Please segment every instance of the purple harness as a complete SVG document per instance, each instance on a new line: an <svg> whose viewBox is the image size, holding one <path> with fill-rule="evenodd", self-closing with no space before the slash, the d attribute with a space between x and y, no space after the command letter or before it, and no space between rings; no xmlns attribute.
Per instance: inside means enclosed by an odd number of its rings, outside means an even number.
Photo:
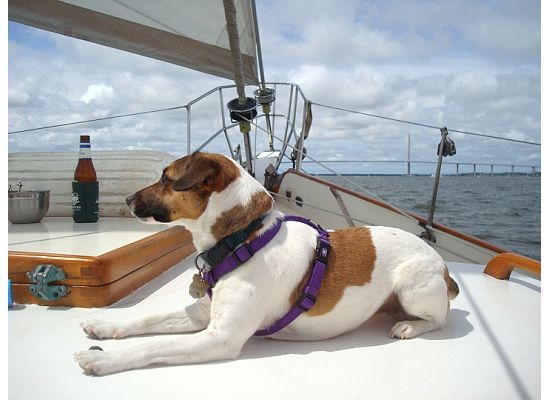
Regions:
<svg viewBox="0 0 550 400"><path fill-rule="evenodd" d="M210 250L199 255L207 263L200 269L201 277L209 286L207 293L212 297L212 289L220 278L248 260L258 251L273 239L278 232L283 222L292 221L304 223L316 229L318 233L316 252L313 261L313 267L309 278L298 301L282 318L270 326L254 332L256 336L266 336L275 333L288 325L298 317L301 313L310 309L314 305L327 267L330 244L328 232L320 226L313 223L308 219L298 216L285 216L281 219L277 219L276 223L268 230L247 243L243 242L250 232L243 236L240 232L236 234L246 237L232 249L230 245L224 244L225 253L219 262L215 262L215 265L209 264L214 260L219 259L219 245L215 246L217 254L210 254ZM256 228L259 224L257 219L251 224Z"/></svg>

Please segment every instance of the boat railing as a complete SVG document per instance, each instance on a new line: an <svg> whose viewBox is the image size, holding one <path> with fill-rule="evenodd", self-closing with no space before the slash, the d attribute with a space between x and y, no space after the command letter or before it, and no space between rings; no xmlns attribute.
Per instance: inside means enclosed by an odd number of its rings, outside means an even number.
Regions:
<svg viewBox="0 0 550 400"><path fill-rule="evenodd" d="M350 187L377 199L384 201L379 195L362 186L334 168L330 161L326 162L307 152L306 143L312 123L316 119L311 110L312 103L298 84L284 82L265 83L274 92L274 101L267 106L257 107L262 111L249 121L252 127L254 148L252 153L243 159L243 150L245 143L244 135L239 136L240 122L231 120L227 105L236 95L236 85L226 85L216 87L194 99L184 106L187 115L186 122L186 140L187 154L197 151L228 152L232 158L244 166L252 164L252 173L259 181L263 176L265 167L271 163L276 172L283 164L300 171L313 165L321 172L340 177ZM211 116L206 126L200 116L204 115L207 108L207 115ZM248 84L245 89L250 91L258 87ZM395 211L407 215L405 211L395 207Z"/></svg>
<svg viewBox="0 0 550 400"><path fill-rule="evenodd" d="M252 159L242 160L243 155L241 150L245 143L243 137L239 138L231 135L241 127L240 121L232 119L228 105L235 96L235 85L219 86L205 93L188 103L185 107L187 115L187 152L199 151L211 146L218 151L220 147L212 144L222 136L225 140L225 145L234 159L244 164L253 163L256 156L264 151L274 151L278 146L275 169L283 162L292 162L292 155L288 155L290 150L300 153L302 149L296 148L296 144L302 143L307 136L305 112L308 100L301 88L297 84L276 82L265 84L274 92L273 101L267 104L257 104L262 111L250 119L244 118L253 126L254 144ZM206 137L196 131L203 132L202 127L195 117L195 109L208 103L212 109L219 109L219 114L216 118L218 124L213 133ZM295 168L300 169L302 157L295 157ZM197 136L203 138L199 143L193 143ZM249 85L246 89L258 87Z"/></svg>
<svg viewBox="0 0 550 400"><path fill-rule="evenodd" d="M490 259L483 272L498 279L505 280L509 279L513 270L517 268L536 277L537 279L541 279L541 262L515 253L502 253Z"/></svg>
<svg viewBox="0 0 550 400"><path fill-rule="evenodd" d="M300 149L298 145L305 146L308 133L307 124L311 124L312 108L314 116L313 122L321 118L316 114L319 109L337 112L327 117L325 111L322 118L331 118L337 121L341 112L346 117L357 115L373 118L382 118L390 122L411 124L411 122L335 107L311 101L297 84L280 82L266 84L275 93L275 100L267 110L257 105L261 112L250 121L254 129L255 157L263 151L272 151L278 147L277 169L284 162L299 170L306 168L316 174L347 175L340 172L362 169L361 174L432 175L439 160L411 159L410 154L410 134L403 134L408 137L408 151L405 147L402 153L409 153L408 159L349 159L343 155L339 158L320 155L314 156ZM232 156L237 160L242 155L238 137L231 134L239 130L239 123L231 121L227 104L236 94L235 84L215 87L181 107L186 110L186 149L187 153L197 150L212 150L211 145L221 136L225 138L224 148L214 146L215 151L225 152L229 148ZM442 174L453 175L540 175L541 165L523 165L499 162L480 162L460 160L455 162L451 159L445 159L442 163ZM201 118L202 112L195 112L207 102L210 108L208 115L212 116L206 128L197 123ZM322 140L318 136L326 137L327 132L315 132L308 141ZM247 92L257 92L257 86L247 85ZM433 131L435 126L413 123ZM449 133L454 132L469 133L448 129ZM336 137L330 137L331 142L337 142ZM253 171L259 173L264 171Z"/></svg>
<svg viewBox="0 0 550 400"><path fill-rule="evenodd" d="M302 171L303 165L309 166L313 164L322 171L338 177L350 187L381 201L386 201L379 195L364 187L306 151L306 142L314 117L311 111L311 102L298 84L276 82L265 84L273 92L274 101L267 105L257 105L261 112L249 119L245 118L252 128L250 132L253 136L254 149L243 158L243 150L246 146L248 131L239 137L240 121L231 120L228 104L236 95L236 85L219 86L194 99L185 106L187 117L187 154L197 151L228 152L232 158L249 170L255 177L271 189L266 171L271 163L273 171L277 172L282 164L288 164L293 170ZM208 128L211 133L214 120L219 123L214 132L205 137L203 131L205 127L195 120L195 115L204 115L196 112L198 107L210 107L209 112L213 115L211 110L219 110L219 114L211 119ZM406 218L412 218L406 211L388 203L389 207ZM258 87L250 85L245 87L249 91ZM195 143L196 137L201 138L201 142ZM272 192L273 196L283 196L277 193Z"/></svg>

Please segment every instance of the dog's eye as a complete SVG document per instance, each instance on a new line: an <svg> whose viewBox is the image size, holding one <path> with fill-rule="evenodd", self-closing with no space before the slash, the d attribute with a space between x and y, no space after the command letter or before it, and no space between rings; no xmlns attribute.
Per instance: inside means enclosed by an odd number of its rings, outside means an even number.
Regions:
<svg viewBox="0 0 550 400"><path fill-rule="evenodd" d="M162 174L160 181L163 185L170 183L172 181L164 174Z"/></svg>

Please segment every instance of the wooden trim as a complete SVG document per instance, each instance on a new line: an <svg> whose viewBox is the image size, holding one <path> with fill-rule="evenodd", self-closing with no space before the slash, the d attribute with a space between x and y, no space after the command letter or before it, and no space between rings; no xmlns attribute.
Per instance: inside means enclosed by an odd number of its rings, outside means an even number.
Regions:
<svg viewBox="0 0 550 400"><path fill-rule="evenodd" d="M190 232L182 227L173 227L98 256L89 256L8 251L8 276L12 282L13 298L15 303L63 306L100 307L111 304L126 296L194 252L195 250ZM66 285L70 291L68 295L53 302L38 299L28 291L31 282L25 274L41 264L52 264L64 270L67 279L52 284Z"/></svg>
<svg viewBox="0 0 550 400"><path fill-rule="evenodd" d="M89 256L79 256L62 254L39 253L16 251L8 251L8 277L14 283L29 283L31 282L26 273L30 271L37 266L43 264L51 264L60 268L65 272L67 279L63 282L67 284L99 285L101 281L101 276L89 276L86 272L92 269L97 257ZM82 272L85 274L81 277Z"/></svg>
<svg viewBox="0 0 550 400"><path fill-rule="evenodd" d="M189 242L167 253L118 280L109 284L98 286L70 286L68 295L55 301L46 301L39 299L30 293L29 288L30 284L20 283L12 283L12 290L14 302L21 304L35 304L49 306L74 306L86 308L94 308L107 306L112 304L129 295L155 278L195 251L194 246ZM60 282L60 284L65 284L65 282Z"/></svg>
<svg viewBox="0 0 550 400"><path fill-rule="evenodd" d="M394 207L388 203L382 201L365 195L354 192L346 188L319 178L291 169L284 173L286 174L293 174L301 177L324 185L365 201L366 201L394 212L396 212ZM471 243L477 246L485 248L493 252L500 253L505 253L508 251L476 237L458 231L438 223L432 222L432 227L438 230ZM420 225L424 225L427 223L427 219L411 211L401 210L406 214L417 220Z"/></svg>
<svg viewBox="0 0 550 400"><path fill-rule="evenodd" d="M514 253L502 253L492 258L487 264L484 270L485 273L498 279L505 280L509 280L512 270L515 268L519 268L535 275L541 278L541 264L540 262L524 256Z"/></svg>

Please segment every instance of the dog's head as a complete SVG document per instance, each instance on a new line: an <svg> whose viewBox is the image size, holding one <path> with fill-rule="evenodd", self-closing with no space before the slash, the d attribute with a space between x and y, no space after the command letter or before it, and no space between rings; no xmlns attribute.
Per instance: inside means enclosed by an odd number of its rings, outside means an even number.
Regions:
<svg viewBox="0 0 550 400"><path fill-rule="evenodd" d="M177 224L186 226L191 232L195 241L216 242L232 233L243 229L254 220L270 211L274 201L265 188L234 161L224 155L196 152L177 160L164 169L161 179L155 183L127 197L126 201L133 214L144 222Z"/></svg>

